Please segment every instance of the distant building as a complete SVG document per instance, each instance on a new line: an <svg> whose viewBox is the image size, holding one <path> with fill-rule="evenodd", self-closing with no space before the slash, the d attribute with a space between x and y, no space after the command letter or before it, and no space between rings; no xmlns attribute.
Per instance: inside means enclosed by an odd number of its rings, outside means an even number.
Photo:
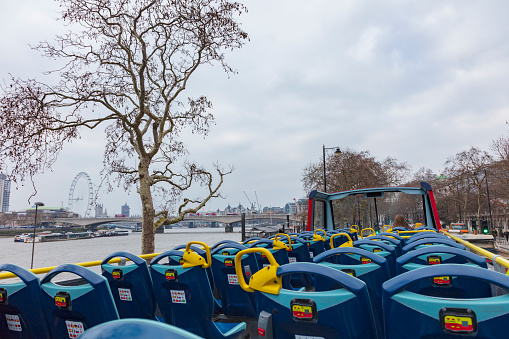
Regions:
<svg viewBox="0 0 509 339"><path fill-rule="evenodd" d="M127 204L126 202L121 208L121 214L125 216L125 217L129 217L130 215L130 208Z"/></svg>
<svg viewBox="0 0 509 339"><path fill-rule="evenodd" d="M12 181L8 180L6 175L4 174L0 174L0 200L1 212L5 212L9 211L10 190L11 182Z"/></svg>
<svg viewBox="0 0 509 339"><path fill-rule="evenodd" d="M107 217L107 210L104 208L103 204L97 204L95 207L95 217L98 218L103 217Z"/></svg>

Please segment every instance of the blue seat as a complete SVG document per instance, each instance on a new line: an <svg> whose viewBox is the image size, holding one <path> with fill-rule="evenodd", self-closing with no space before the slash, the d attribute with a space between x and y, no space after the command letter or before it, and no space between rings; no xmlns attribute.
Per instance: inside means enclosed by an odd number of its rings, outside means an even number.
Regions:
<svg viewBox="0 0 509 339"><path fill-rule="evenodd" d="M405 240L406 239L402 237L395 233L386 232L382 232L377 235L382 236L384 236L391 237L395 239L400 240L402 243L403 244Z"/></svg>
<svg viewBox="0 0 509 339"><path fill-rule="evenodd" d="M391 277L386 259L372 252L359 248L349 248L343 247L329 250L314 258L314 262L327 267L342 271L355 277L365 282L368 290L373 310L376 327L381 333L383 329L382 292L382 284ZM341 264L341 258L353 254L359 255L359 257L368 258L371 262L364 264L360 263L354 264ZM315 290L319 291L332 289L330 285L331 281L317 276L315 279ZM326 262L327 259L333 257L337 259L339 255L339 260L335 263Z"/></svg>
<svg viewBox="0 0 509 339"><path fill-rule="evenodd" d="M10 264L0 265L0 272L4 271L12 273L19 278L22 282L4 283L0 284L0 338L4 338L8 339L13 338L50 338L50 333L40 305L40 291L39 278L33 273L18 266Z"/></svg>
<svg viewBox="0 0 509 339"><path fill-rule="evenodd" d="M195 266L185 258L190 254L200 256L196 253L189 251L184 252L176 250L171 250L160 254L151 261L150 268L156 299L160 310L166 323L173 325L200 336L208 338L233 338L243 333L246 328L246 323L217 323L213 321L214 305L214 299L205 270L210 263L211 257L203 261L203 266ZM166 264L159 263L165 258L170 262L184 260L184 265Z"/></svg>
<svg viewBox="0 0 509 339"><path fill-rule="evenodd" d="M52 338L66 338L76 336L89 328L108 321L119 319L119 317L112 294L110 291L106 278L86 268L72 264L65 264L57 267L49 272L41 281L41 305L49 326ZM70 286L64 282L52 282L51 280L61 273L72 273L82 278L85 283L77 286Z"/></svg>
<svg viewBox="0 0 509 339"><path fill-rule="evenodd" d="M304 240L308 242L308 248L310 256L310 259L314 259L313 258L321 253L325 252L325 249L324 242L320 240L313 240L313 234L314 233L310 232L308 233L302 234L297 237Z"/></svg>
<svg viewBox="0 0 509 339"><path fill-rule="evenodd" d="M232 240L222 240L220 241L215 244L211 246L211 251L218 247L222 245L231 243L238 244L240 243Z"/></svg>
<svg viewBox="0 0 509 339"><path fill-rule="evenodd" d="M365 239L368 240L380 241L386 244L396 248L396 256L398 257L402 254L403 242L397 239L386 236L381 235L377 235L375 236L371 236Z"/></svg>
<svg viewBox="0 0 509 339"><path fill-rule="evenodd" d="M104 259L101 264L102 275L106 278L110 287L120 318L141 318L155 320L156 303L152 286L152 282L147 264L145 260L137 256L127 252L115 252ZM130 260L133 264L122 266L107 263L114 258L125 258Z"/></svg>
<svg viewBox="0 0 509 339"><path fill-rule="evenodd" d="M391 339L424 338L456 338L461 337L492 338L502 338L507 336L507 320L509 316L509 295L469 299L461 296L457 298L428 296L406 290L409 286L421 280L429 281L438 278L451 277L451 286L454 286L456 277L460 277L471 280L473 285L480 281L486 284L493 284L507 290L509 289L509 281L508 277L500 273L477 267L453 264L445 264L413 270L400 275L383 284L383 301L386 337ZM444 287L444 291L452 287Z"/></svg>
<svg viewBox="0 0 509 339"><path fill-rule="evenodd" d="M430 232L426 232L424 233L420 233L413 236L412 236L406 240L406 244L410 244L411 243L422 239L435 238L450 240L448 237L442 234L434 233Z"/></svg>
<svg viewBox="0 0 509 339"><path fill-rule="evenodd" d="M371 240L364 239L353 242L354 247L362 248L375 253L378 255L382 256L386 259L389 266L389 271L392 277L396 275L396 259L397 257L396 252L396 248L392 246L386 244L382 242Z"/></svg>
<svg viewBox="0 0 509 339"><path fill-rule="evenodd" d="M446 246L427 246L416 250L410 251L396 260L396 272L398 275L425 266L439 264L465 264L470 263L483 268L487 268L486 260L482 257L476 254L458 248Z"/></svg>
<svg viewBox="0 0 509 339"><path fill-rule="evenodd" d="M206 268L206 272L210 286L211 290L213 291L218 289L214 280L213 272L211 267ZM220 300L214 299L214 313L218 314L222 312L222 306ZM206 253L203 249L195 246L191 246L189 248L201 256L205 258ZM181 262L175 261L169 256L169 264L172 265L183 264L183 258L177 259ZM182 244L173 248L173 250L182 250L187 248L187 244Z"/></svg>
<svg viewBox="0 0 509 339"><path fill-rule="evenodd" d="M236 316L257 317L256 301L253 294L245 291L239 286L235 270L234 263L235 254L239 251L248 248L243 245L236 243L226 243L215 248L211 253L212 257L212 269L217 288L221 298L221 304L224 314L228 316ZM257 261L254 254L249 254L242 258L243 273L245 278L249 279L251 275L259 270Z"/></svg>
<svg viewBox="0 0 509 339"><path fill-rule="evenodd" d="M276 260L280 265L288 264L289 260L287 252L285 249L279 249L273 250L273 241L266 239L262 239L248 245L249 248L267 248L272 254ZM265 256L258 254L256 256L258 263L259 270L269 265L269 261Z"/></svg>
<svg viewBox="0 0 509 339"><path fill-rule="evenodd" d="M420 227L415 228L415 230L426 230L435 231L437 230L431 227L424 226L420 226Z"/></svg>
<svg viewBox="0 0 509 339"><path fill-rule="evenodd" d="M86 331L78 338L83 339L134 339L157 338L194 339L200 339L200 337L177 327L163 323L144 319L124 319L120 320L115 320L98 325Z"/></svg>
<svg viewBox="0 0 509 339"><path fill-rule="evenodd" d="M261 336L271 333L274 339L285 338L305 338L309 337L346 338L377 338L373 315L366 284L360 280L337 270L312 263L301 263L279 266L272 256L270 267L255 274L250 280L248 286L242 278L241 286L249 291L252 291L258 295L260 315L258 326L258 331ZM329 291L312 292L289 290L280 287L282 279L285 275L297 273L310 274L328 279L342 286ZM237 253L237 257L253 251L265 251L267 258L272 255L264 248L251 248Z"/></svg>
<svg viewBox="0 0 509 339"><path fill-rule="evenodd" d="M429 246L446 246L458 248L464 250L465 248L464 246L457 243L453 241L447 239L435 238L424 238L426 239L421 239L410 243L404 246L403 249L403 254L405 254L410 251L424 247Z"/></svg>
<svg viewBox="0 0 509 339"><path fill-rule="evenodd" d="M487 269L487 264L485 259L473 253L452 247L444 246L429 246L408 252L397 260L397 271L399 275L409 271L426 267L431 265L456 264L479 267ZM408 291L434 296L465 297L465 298L482 297L488 297L492 295L491 286L487 283L481 281L477 281L472 286L472 280L461 277L454 277L445 279L445 284L441 284L440 280L421 280L408 287ZM449 279L454 279L454 285L449 284Z"/></svg>

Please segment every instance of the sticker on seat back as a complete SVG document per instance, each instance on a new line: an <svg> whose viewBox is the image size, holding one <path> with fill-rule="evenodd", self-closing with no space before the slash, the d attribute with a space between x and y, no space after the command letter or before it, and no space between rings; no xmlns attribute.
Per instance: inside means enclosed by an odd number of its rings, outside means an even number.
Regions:
<svg viewBox="0 0 509 339"><path fill-rule="evenodd" d="M296 257L289 257L289 263L296 263L297 261Z"/></svg>
<svg viewBox="0 0 509 339"><path fill-rule="evenodd" d="M125 301L132 301L132 299L131 290L129 289L122 288L118 288L119 293L120 297L120 300Z"/></svg>
<svg viewBox="0 0 509 339"><path fill-rule="evenodd" d="M228 283L231 285L239 285L238 278L236 274L229 274L227 275L228 279Z"/></svg>
<svg viewBox="0 0 509 339"><path fill-rule="evenodd" d="M432 280L432 284L435 286L447 287L451 286L451 284L452 280L450 276L440 276L436 277L433 277Z"/></svg>
<svg viewBox="0 0 509 339"><path fill-rule="evenodd" d="M13 315L5 314L6 319L8 327L8 329L12 331L20 332L23 330L22 329L19 317L18 315Z"/></svg>
<svg viewBox="0 0 509 339"><path fill-rule="evenodd" d="M82 322L68 321L67 320L65 321L69 337L70 338L77 338L85 331L84 326Z"/></svg>
<svg viewBox="0 0 509 339"><path fill-rule="evenodd" d="M442 259L441 256L437 255L431 255L427 256L427 261L428 265L435 265L440 264L442 263Z"/></svg>
<svg viewBox="0 0 509 339"><path fill-rule="evenodd" d="M182 290L171 290L171 294L172 302L175 303L180 303L185 304L186 302L185 292Z"/></svg>
<svg viewBox="0 0 509 339"><path fill-rule="evenodd" d="M295 335L295 339L326 339L323 337L310 336L304 335Z"/></svg>
<svg viewBox="0 0 509 339"><path fill-rule="evenodd" d="M368 264L372 262L371 259L363 257L361 257L361 264Z"/></svg>
<svg viewBox="0 0 509 339"><path fill-rule="evenodd" d="M439 313L440 323L442 328L445 333L458 334L470 335L477 332L477 321L476 316L474 311L470 309L460 308L449 308L443 307Z"/></svg>

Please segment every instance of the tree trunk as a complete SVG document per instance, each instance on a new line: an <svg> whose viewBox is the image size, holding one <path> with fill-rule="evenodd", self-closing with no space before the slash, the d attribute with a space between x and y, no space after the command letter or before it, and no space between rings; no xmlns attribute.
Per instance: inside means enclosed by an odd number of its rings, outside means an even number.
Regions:
<svg viewBox="0 0 509 339"><path fill-rule="evenodd" d="M154 245L155 235L154 222L155 214L152 197L150 189L150 179L148 167L149 161L140 161L139 168L139 188L138 192L140 196L142 204L142 213L143 217L142 226L142 254L154 253L155 249L155 243Z"/></svg>

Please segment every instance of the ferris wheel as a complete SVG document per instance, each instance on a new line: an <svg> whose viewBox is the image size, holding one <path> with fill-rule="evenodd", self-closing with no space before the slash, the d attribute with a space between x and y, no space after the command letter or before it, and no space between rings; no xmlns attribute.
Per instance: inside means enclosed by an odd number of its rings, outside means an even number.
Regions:
<svg viewBox="0 0 509 339"><path fill-rule="evenodd" d="M71 185L70 192L69 190L68 207L69 211L77 213L81 216L86 217L90 217L92 209L93 197L94 191L92 182L88 174L84 172L80 172L74 179Z"/></svg>

